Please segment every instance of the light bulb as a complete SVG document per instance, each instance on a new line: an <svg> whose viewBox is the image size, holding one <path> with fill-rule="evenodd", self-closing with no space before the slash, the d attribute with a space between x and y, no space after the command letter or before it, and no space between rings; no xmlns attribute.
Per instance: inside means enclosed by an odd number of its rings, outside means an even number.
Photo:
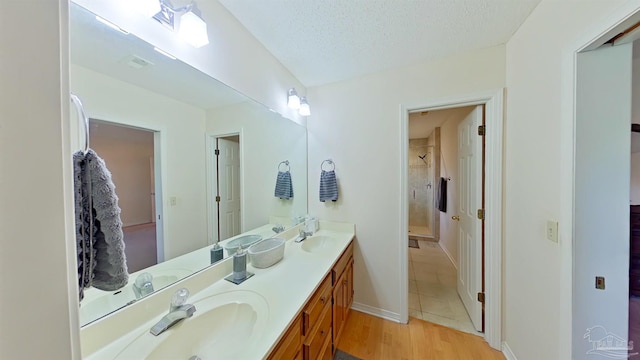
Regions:
<svg viewBox="0 0 640 360"><path fill-rule="evenodd" d="M288 100L287 104L289 108L296 110L300 108L301 104L300 98L297 93L295 89L296 88L291 88L288 92Z"/></svg>
<svg viewBox="0 0 640 360"><path fill-rule="evenodd" d="M302 97L300 101L300 103L299 114L302 116L309 116L310 114L310 107L306 99L306 97Z"/></svg>
<svg viewBox="0 0 640 360"><path fill-rule="evenodd" d="M192 12L190 11L181 16L179 25L178 34L184 41L197 48L207 45L209 42L207 31L207 26L204 20Z"/></svg>

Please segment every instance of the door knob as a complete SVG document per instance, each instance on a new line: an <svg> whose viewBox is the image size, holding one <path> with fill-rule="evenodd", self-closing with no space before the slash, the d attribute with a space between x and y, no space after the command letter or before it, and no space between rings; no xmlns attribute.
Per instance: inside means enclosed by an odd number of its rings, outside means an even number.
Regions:
<svg viewBox="0 0 640 360"><path fill-rule="evenodd" d="M452 216L452 218L451 216L452 220L459 221L460 219L460 217L458 216Z"/></svg>

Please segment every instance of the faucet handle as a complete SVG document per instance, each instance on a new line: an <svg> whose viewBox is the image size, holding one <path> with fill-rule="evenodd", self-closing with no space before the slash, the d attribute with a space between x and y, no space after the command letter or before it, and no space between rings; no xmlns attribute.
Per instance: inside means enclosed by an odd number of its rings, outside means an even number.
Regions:
<svg viewBox="0 0 640 360"><path fill-rule="evenodd" d="M187 288L180 288L173 294L170 306L170 309L173 310L185 304L190 294Z"/></svg>

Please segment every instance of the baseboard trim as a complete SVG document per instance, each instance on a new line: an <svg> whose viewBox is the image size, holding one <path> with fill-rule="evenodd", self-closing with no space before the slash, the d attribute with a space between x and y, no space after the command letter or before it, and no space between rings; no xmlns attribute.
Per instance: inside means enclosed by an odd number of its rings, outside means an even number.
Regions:
<svg viewBox="0 0 640 360"><path fill-rule="evenodd" d="M355 310L374 316L399 323L401 323L400 318L400 314L370 306L365 304L354 302L351 307L351 309Z"/></svg>
<svg viewBox="0 0 640 360"><path fill-rule="evenodd" d="M505 356L506 359L509 360L517 360L516 356L514 354L506 342L503 341L502 344L502 351Z"/></svg>
<svg viewBox="0 0 640 360"><path fill-rule="evenodd" d="M442 243L438 242L438 244L443 251L447 256L452 264L456 270L456 273L458 269L456 263L451 255L443 245L442 247Z"/></svg>

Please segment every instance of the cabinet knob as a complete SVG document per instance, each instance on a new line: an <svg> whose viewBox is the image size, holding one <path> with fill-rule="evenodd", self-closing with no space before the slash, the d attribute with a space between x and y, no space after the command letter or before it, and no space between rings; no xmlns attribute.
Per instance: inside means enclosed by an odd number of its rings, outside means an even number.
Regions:
<svg viewBox="0 0 640 360"><path fill-rule="evenodd" d="M324 304L326 300L324 296L320 298L321 303Z"/></svg>
<svg viewBox="0 0 640 360"><path fill-rule="evenodd" d="M324 330L320 330L320 335L323 336L324 336L325 331Z"/></svg>

